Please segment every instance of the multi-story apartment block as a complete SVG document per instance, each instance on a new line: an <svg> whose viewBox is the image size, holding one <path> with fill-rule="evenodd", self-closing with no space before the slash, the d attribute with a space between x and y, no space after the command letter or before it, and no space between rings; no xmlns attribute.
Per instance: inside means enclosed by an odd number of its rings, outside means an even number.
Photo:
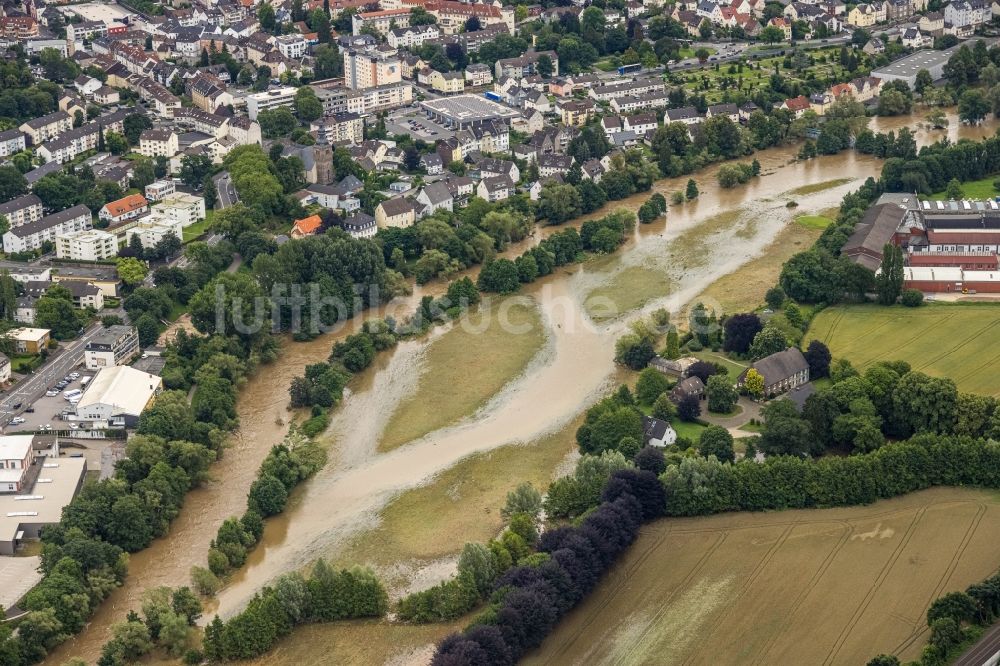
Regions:
<svg viewBox="0 0 1000 666"><path fill-rule="evenodd" d="M118 250L118 245L115 235L96 229L88 229L60 235L56 238L56 252L58 258L79 261L100 261L116 257Z"/></svg>
<svg viewBox="0 0 1000 666"><path fill-rule="evenodd" d="M282 87L263 92L252 94L247 96L247 109L250 120L256 120L259 113L269 110L284 106L289 107L293 105L297 88L287 87Z"/></svg>
<svg viewBox="0 0 1000 666"><path fill-rule="evenodd" d="M20 226L12 228L3 235L3 242L4 250L9 253L25 252L39 249L45 241L54 243L58 236L86 229L92 228L92 218L91 211L85 205L78 205L73 207Z"/></svg>
<svg viewBox="0 0 1000 666"><path fill-rule="evenodd" d="M73 128L73 119L71 115L63 111L57 111L50 114L29 120L21 125L18 129L27 135L31 145L38 145Z"/></svg>
<svg viewBox="0 0 1000 666"><path fill-rule="evenodd" d="M10 227L17 227L42 218L42 203L40 198L33 194L27 194L13 199L0 205L0 215L6 218Z"/></svg>
<svg viewBox="0 0 1000 666"><path fill-rule="evenodd" d="M388 46L381 46L367 49L348 49L344 54L344 78L345 84L349 89L359 90L397 83L402 81L402 70L400 58L396 49Z"/></svg>
<svg viewBox="0 0 1000 666"><path fill-rule="evenodd" d="M152 158L159 156L169 158L175 155L179 149L178 137L171 129L162 128L143 130L140 136L140 140L139 153L144 156Z"/></svg>

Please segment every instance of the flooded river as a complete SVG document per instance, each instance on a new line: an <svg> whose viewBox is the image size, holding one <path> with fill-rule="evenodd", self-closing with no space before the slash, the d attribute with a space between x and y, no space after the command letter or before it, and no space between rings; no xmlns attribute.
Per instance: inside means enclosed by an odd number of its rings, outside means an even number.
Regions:
<svg viewBox="0 0 1000 666"><path fill-rule="evenodd" d="M393 410L416 383L419 351L426 340L408 341L378 359L373 370L356 379L325 436L330 445L330 463L308 482L283 515L269 520L262 542L218 597L217 612L226 617L239 609L258 589L282 572L304 566L319 556L332 556L345 538L372 524L380 509L398 492L420 485L469 454L510 443L529 441L563 426L605 390L614 374L613 349L615 337L640 313L632 312L595 326L586 315L582 303L594 289L630 267L640 266L669 275L670 294L646 303L643 310L666 306L674 313L714 281L761 253L797 212L815 212L838 205L843 195L880 170L881 161L849 152L804 162L794 162L798 147L785 147L756 153L764 175L746 186L722 191L715 182L715 166L694 176L702 193L695 202L670 208L666 220L639 227L633 240L614 257L565 269L524 289L524 295L537 301L549 341L524 373L468 419L383 454L376 454L379 435ZM212 481L189 495L169 534L131 558L128 580L100 608L85 631L53 653L45 663L56 665L75 655L93 663L109 634L109 627L138 606L143 591L156 586L188 584L190 567L204 565L209 545L223 519L243 512L246 493L265 454L288 430L288 386L307 364L326 359L333 341L355 330L360 318L338 331L304 343L287 342L278 361L259 370L242 391L238 406L242 427L212 471ZM922 145L943 136L977 138L994 133L995 124L964 128L951 113L949 131L929 132L915 127L922 119L910 116L873 120L872 128L884 131L910 125ZM422 295L441 292L443 285L438 282L385 306L380 313L409 313ZM789 189L847 178L851 181L810 194L790 196ZM679 257L674 246L697 236L705 255ZM654 189L666 195L684 188L687 178L658 181ZM635 210L650 196L645 193L610 205ZM735 210L732 224L710 226L714 216ZM791 197L800 205L795 212L785 207ZM508 251L515 255L536 237Z"/></svg>

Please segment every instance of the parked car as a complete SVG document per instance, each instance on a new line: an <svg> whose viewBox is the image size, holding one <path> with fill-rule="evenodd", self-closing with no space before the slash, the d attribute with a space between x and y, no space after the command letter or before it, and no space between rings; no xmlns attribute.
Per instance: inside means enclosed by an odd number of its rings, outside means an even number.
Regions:
<svg viewBox="0 0 1000 666"><path fill-rule="evenodd" d="M25 423L25 419L22 417L15 417L10 420L9 424L12 425L19 425Z"/></svg>

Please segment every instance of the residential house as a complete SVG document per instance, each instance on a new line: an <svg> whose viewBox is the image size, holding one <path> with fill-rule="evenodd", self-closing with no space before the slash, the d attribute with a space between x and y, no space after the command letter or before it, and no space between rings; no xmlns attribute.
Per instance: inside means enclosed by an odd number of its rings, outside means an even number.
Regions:
<svg viewBox="0 0 1000 666"><path fill-rule="evenodd" d="M99 212L98 217L102 220L114 225L136 218L149 212L149 203L141 194L132 194L108 203L103 206Z"/></svg>
<svg viewBox="0 0 1000 666"><path fill-rule="evenodd" d="M725 116L735 123L739 123L739 110L736 104L730 103L722 104L709 105L706 112L706 118L710 118L718 116Z"/></svg>
<svg viewBox="0 0 1000 666"><path fill-rule="evenodd" d="M465 78L468 85L474 87L489 85L493 80L493 73L488 65L481 63L474 63L467 66L465 70Z"/></svg>
<svg viewBox="0 0 1000 666"><path fill-rule="evenodd" d="M642 422L645 441L645 445L661 448L675 444L677 439L677 434L668 422L648 416L642 416Z"/></svg>
<svg viewBox="0 0 1000 666"><path fill-rule="evenodd" d="M925 15L921 16L918 22L918 27L920 31L933 37L942 35L944 31L944 16L942 12L927 12Z"/></svg>
<svg viewBox="0 0 1000 666"><path fill-rule="evenodd" d="M974 27L981 25L991 20L992 16L991 4L983 0L955 0L944 7L944 23L949 24L957 28Z"/></svg>
<svg viewBox="0 0 1000 666"><path fill-rule="evenodd" d="M871 4L863 3L856 6L849 11L847 17L847 23L855 27L863 28L872 26L876 23L877 13Z"/></svg>
<svg viewBox="0 0 1000 666"><path fill-rule="evenodd" d="M137 330L134 326L122 325L114 325L103 330L94 337L85 345L84 352L85 367L89 370L99 370L103 368L123 365L127 365L141 354Z"/></svg>
<svg viewBox="0 0 1000 666"><path fill-rule="evenodd" d="M593 100L588 99L563 101L561 99L557 104L563 125L570 127L579 127L585 125L589 119L593 116L596 106Z"/></svg>
<svg viewBox="0 0 1000 666"><path fill-rule="evenodd" d="M643 135L648 131L656 130L658 126L658 119L656 115L652 113L645 113L626 116L624 119L623 126L624 130L633 132L639 136Z"/></svg>
<svg viewBox="0 0 1000 666"><path fill-rule="evenodd" d="M478 197L490 202L505 200L515 193L515 187L513 182L506 176L489 177L481 180L476 191Z"/></svg>
<svg viewBox="0 0 1000 666"><path fill-rule="evenodd" d="M572 166L573 162L573 158L569 155L547 154L538 157L538 170L540 178L556 175L564 175L568 173Z"/></svg>
<svg viewBox="0 0 1000 666"><path fill-rule="evenodd" d="M416 197L417 202L421 203L424 207L422 213L425 216L430 215L439 210L445 210L449 212L453 210L453 197L446 183L438 181L427 185L422 188Z"/></svg>
<svg viewBox="0 0 1000 666"><path fill-rule="evenodd" d="M792 112L796 118L800 117L807 111L811 109L810 100L804 96L800 95L799 97L786 99L779 107Z"/></svg>
<svg viewBox="0 0 1000 666"><path fill-rule="evenodd" d="M362 212L358 211L344 219L341 226L350 236L357 238L370 238L376 235L378 228L375 218Z"/></svg>
<svg viewBox="0 0 1000 666"><path fill-rule="evenodd" d="M791 21L783 17L774 17L769 21L768 25L782 30L784 36L783 40L790 41L792 37L792 26Z"/></svg>
<svg viewBox="0 0 1000 666"><path fill-rule="evenodd" d="M109 86L102 86L93 93L92 99L98 104L109 105L118 104L120 101L120 94L118 90Z"/></svg>
<svg viewBox="0 0 1000 666"><path fill-rule="evenodd" d="M291 238L302 238L308 236L314 235L319 232L323 224L322 220L319 215L312 215L305 218L294 221L290 234Z"/></svg>
<svg viewBox="0 0 1000 666"><path fill-rule="evenodd" d="M156 206L152 207L150 211L153 221L161 223L178 223L183 229L201 220L205 219L206 215L205 201L203 197L193 195L182 192L176 192L164 196Z"/></svg>
<svg viewBox="0 0 1000 666"><path fill-rule="evenodd" d="M420 163L428 175L438 175L444 172L444 165L441 156L436 153L429 153L421 155Z"/></svg>
<svg viewBox="0 0 1000 666"><path fill-rule="evenodd" d="M403 197L397 197L380 202L375 210L375 218L379 228L396 227L408 227L413 225L416 220L418 206L412 201Z"/></svg>
<svg viewBox="0 0 1000 666"><path fill-rule="evenodd" d="M696 376L692 376L679 381L672 390L670 394L671 401L675 403L679 403L685 398L689 396L693 396L700 400L704 397L705 389L704 384L700 378Z"/></svg>
<svg viewBox="0 0 1000 666"><path fill-rule="evenodd" d="M809 382L809 365L801 351L797 348L793 347L768 356L752 363L748 369L744 370L738 378L737 387L745 387L746 377L751 367L764 377L764 395L768 397L779 395Z"/></svg>
<svg viewBox="0 0 1000 666"><path fill-rule="evenodd" d="M668 125L675 122L679 122L690 125L698 123L702 120L695 107L690 106L674 109L668 109L664 115L664 124Z"/></svg>
<svg viewBox="0 0 1000 666"><path fill-rule="evenodd" d="M13 342L14 348L17 353L30 354L38 354L47 348L50 337L50 330L41 328L27 328L23 327L10 330L6 334L8 338Z"/></svg>

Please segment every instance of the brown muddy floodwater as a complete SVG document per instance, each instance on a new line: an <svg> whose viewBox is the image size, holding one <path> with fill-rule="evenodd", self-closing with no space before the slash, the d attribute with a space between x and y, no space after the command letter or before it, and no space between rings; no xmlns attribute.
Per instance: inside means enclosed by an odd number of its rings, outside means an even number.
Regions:
<svg viewBox="0 0 1000 666"><path fill-rule="evenodd" d="M804 162L796 162L797 145L756 153L764 175L744 187L721 191L715 181L715 166L694 176L702 193L696 201L670 210L665 221L642 226L619 255L563 270L524 289L524 297L537 301L549 340L524 373L468 418L382 455L375 454L382 427L419 377L419 351L426 341L406 341L377 361L374 370L356 379L333 419L325 440L330 444L330 462L298 492L284 515L269 520L262 542L218 597L217 612L226 617L239 610L253 593L282 572L306 566L320 556L333 556L346 538L373 524L381 508L396 494L425 483L467 455L510 443L531 441L566 424L608 387L614 375L613 342L631 320L657 307L676 312L715 280L760 254L797 212L817 212L837 205L844 194L880 171L881 161L849 151ZM143 591L160 585L188 585L191 566L204 565L210 542L224 518L242 513L246 494L267 451L284 437L291 414L287 409L288 386L307 364L326 359L333 341L353 331L365 317L410 313L421 295L439 293L444 285L437 283L353 320L340 330L303 343L287 342L277 362L261 368L242 390L238 406L241 425L205 487L192 491L167 535L131 558L128 579L101 607L85 630L53 653L44 663L56 666L74 655L95 662L114 622L122 621L129 610L138 608ZM598 326L589 319L582 306L589 293L635 265L670 277L670 293ZM952 111L949 130L934 132L919 127L922 115L872 120L873 129L888 131L910 126L921 145L943 138L980 138L994 133L994 122L975 127L960 126ZM793 198L800 204L794 213L786 207L791 189L846 178L852 181ZM687 178L660 180L654 190L666 195L684 188ZM619 206L635 210L649 197L648 192L612 204L597 216ZM513 256L552 230L545 229L507 253ZM735 210L731 225L711 224L714 217ZM703 251L687 251L693 236Z"/></svg>

